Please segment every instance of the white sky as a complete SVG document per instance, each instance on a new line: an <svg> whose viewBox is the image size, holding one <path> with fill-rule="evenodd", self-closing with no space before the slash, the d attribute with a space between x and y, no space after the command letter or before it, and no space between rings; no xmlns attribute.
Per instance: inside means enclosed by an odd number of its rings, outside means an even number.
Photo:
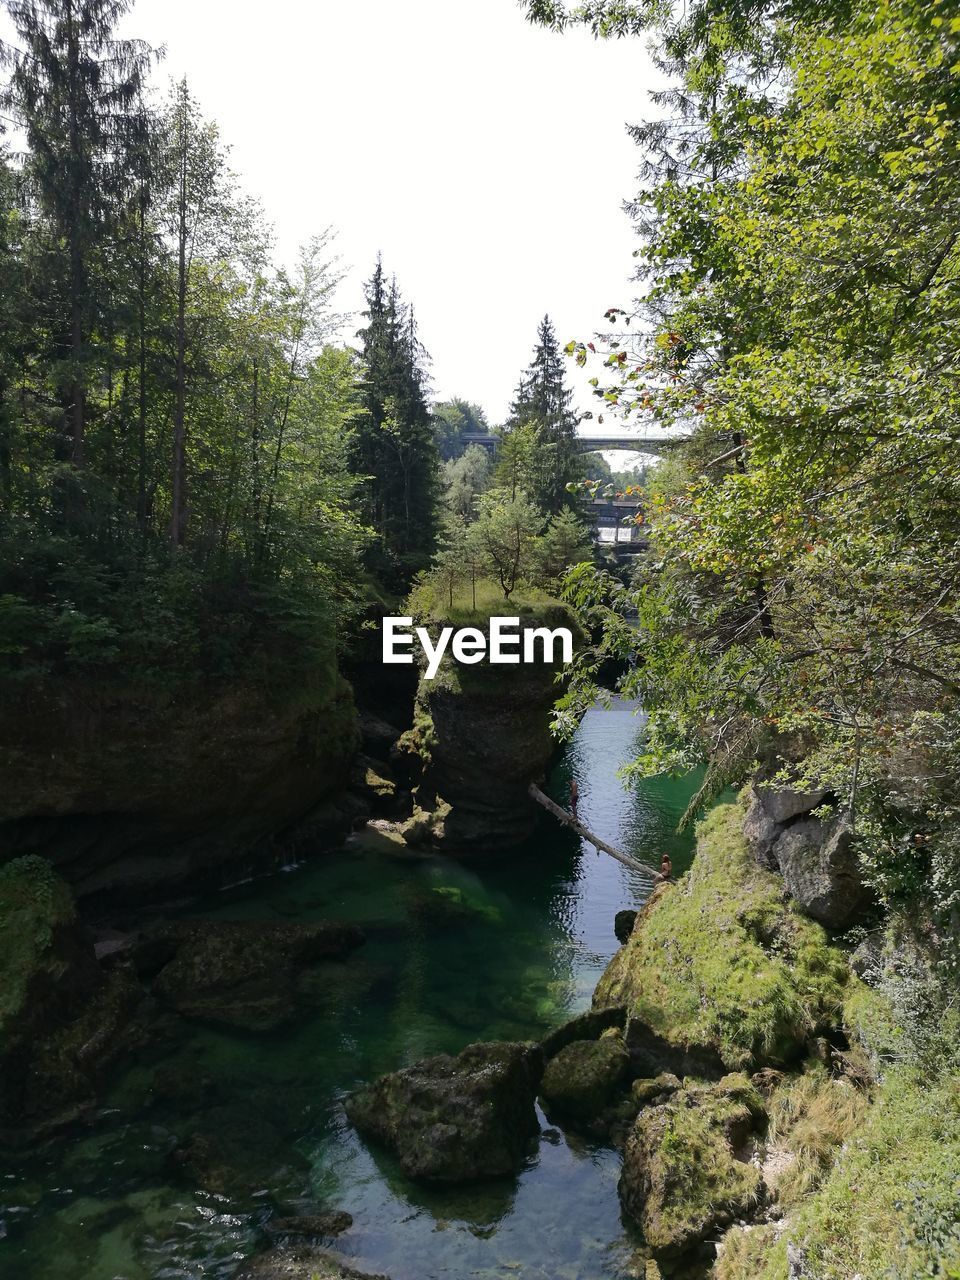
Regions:
<svg viewBox="0 0 960 1280"><path fill-rule="evenodd" d="M591 336L603 323L603 310L632 298L634 234L620 203L634 193L638 156L624 126L646 116L655 73L640 41L596 42L580 29L560 35L528 25L516 0L312 0L274 0L267 6L240 0L137 0L125 29L167 49L158 80L187 75L205 113L218 121L246 190L259 197L276 229L280 257L291 261L298 243L330 223L339 230L338 247L351 271L338 300L345 311L362 308L361 282L370 275L378 249L417 313L421 337L431 355L435 397L459 395L483 404L493 422L502 421L520 371L529 360L539 319L549 311L561 342ZM584 373L570 364L581 408L594 406Z"/></svg>

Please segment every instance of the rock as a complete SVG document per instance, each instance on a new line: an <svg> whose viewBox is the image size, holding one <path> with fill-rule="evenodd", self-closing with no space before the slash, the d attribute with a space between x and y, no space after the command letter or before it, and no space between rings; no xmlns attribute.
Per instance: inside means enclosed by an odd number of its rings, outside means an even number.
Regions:
<svg viewBox="0 0 960 1280"><path fill-rule="evenodd" d="M882 930L877 930L867 935L859 944L850 957L850 967L856 975L868 983L873 979L875 981L882 971L884 963L884 935Z"/></svg>
<svg viewBox="0 0 960 1280"><path fill-rule="evenodd" d="M400 730L367 709L362 709L359 714L358 721L362 744L365 751L378 758L386 758L400 736Z"/></svg>
<svg viewBox="0 0 960 1280"><path fill-rule="evenodd" d="M604 1037L596 1041L578 1040L568 1045L547 1063L541 1084L541 1095L556 1113L574 1122L595 1122L624 1090L630 1074L630 1058L619 1036L615 1038Z"/></svg>
<svg viewBox="0 0 960 1280"><path fill-rule="evenodd" d="M77 918L71 892L45 859L33 856L14 860L0 870L0 1133L9 1142L27 1139L73 1120L95 1101L96 1088L105 1069L129 1044L132 1015L142 993L130 966L117 964L107 973L97 963L92 942Z"/></svg>
<svg viewBox="0 0 960 1280"><path fill-rule="evenodd" d="M870 904L870 895L862 881L857 857L852 848L848 821L843 817L825 819L812 816L812 811L828 801L829 793L823 790L804 792L792 789L757 786L752 789L744 825L744 833L758 864L782 874L786 890L805 914L832 929L846 928L858 918Z"/></svg>
<svg viewBox="0 0 960 1280"><path fill-rule="evenodd" d="M674 1074L665 1072L653 1078L647 1078L634 1080L631 1086L631 1095L640 1106L646 1106L656 1103L663 1102L682 1087L681 1080Z"/></svg>
<svg viewBox="0 0 960 1280"><path fill-rule="evenodd" d="M170 1169L193 1189L234 1199L248 1199L268 1188L275 1195L282 1192L296 1195L307 1174L309 1164L292 1143L285 1142L282 1133L252 1106L235 1105L211 1108L200 1116L196 1126L174 1149L169 1158Z"/></svg>
<svg viewBox="0 0 960 1280"><path fill-rule="evenodd" d="M871 896L861 880L858 857L852 847L851 833L846 817L829 822L809 817L788 827L775 842L774 853L788 893L806 915L832 929L843 929L853 923L870 904Z"/></svg>
<svg viewBox="0 0 960 1280"><path fill-rule="evenodd" d="M763 1111L759 1096L745 1077L734 1077L713 1086L684 1089L674 1094L666 1103L641 1110L627 1140L619 1188L624 1213L641 1227L646 1241L658 1258L675 1259L691 1253L717 1230L750 1213L763 1195L760 1171L737 1157L738 1149L751 1132L762 1127Z"/></svg>
<svg viewBox="0 0 960 1280"><path fill-rule="evenodd" d="M351 1095L346 1102L347 1115L363 1136L384 1144L398 1155L404 1174L413 1179L429 1183L452 1184L515 1173L521 1167L530 1139L538 1130L534 1101L543 1067L539 1049L528 1044L496 1042L472 1044L456 1057L440 1055L381 1078Z"/></svg>
<svg viewBox="0 0 960 1280"><path fill-rule="evenodd" d="M636 1077L662 1073L716 1077L726 1070L784 1065L801 1057L810 1034L829 1034L836 1029L851 976L845 954L830 943L822 927L802 914L785 894L781 878L757 866L742 833L743 809L740 803L715 807L699 827L697 853L691 868L674 886L657 886L644 906L627 943L614 954L594 993L594 1009L623 1005L629 1009L625 1037Z"/></svg>
<svg viewBox="0 0 960 1280"><path fill-rule="evenodd" d="M532 835L540 820L540 811L527 794L529 783L544 776L556 749L550 730L551 713L557 694L557 664L539 662L507 667L483 663L467 667L445 657L436 680L420 679L413 729L401 739L401 746L417 754L422 762L424 780L420 791L440 796L451 809L431 838L436 846L483 852L516 847ZM519 607L520 626L567 627L579 635L575 621L564 606L546 603L535 611Z"/></svg>
<svg viewBox="0 0 960 1280"><path fill-rule="evenodd" d="M51 861L80 898L96 895L99 900L156 902L161 894L171 899L181 888L223 884L223 867L276 862L275 838L293 843L298 823L311 823L314 812L343 790L358 740L351 687L331 673L304 684L283 705L252 685L197 685L181 698L137 687L124 672L117 682L70 683L60 678L41 687L26 685L0 717L0 861L25 853L40 853Z"/></svg>
<svg viewBox="0 0 960 1280"><path fill-rule="evenodd" d="M639 913L635 910L621 910L616 914L614 924L614 932L617 939L621 944L626 944L632 932Z"/></svg>
<svg viewBox="0 0 960 1280"><path fill-rule="evenodd" d="M388 1280L386 1276L361 1273L347 1266L334 1255L324 1250L306 1246L290 1249L278 1249L242 1263L233 1276L233 1280Z"/></svg>
<svg viewBox="0 0 960 1280"><path fill-rule="evenodd" d="M591 1010L570 1019L552 1032L541 1041L541 1047L545 1060L551 1059L565 1047L575 1041L598 1039L607 1029L623 1030L626 1020L626 1009L622 1006L612 1006L607 1008Z"/></svg>
<svg viewBox="0 0 960 1280"><path fill-rule="evenodd" d="M312 1239L333 1238L342 1234L352 1226L353 1218L349 1213L334 1210L316 1214L274 1218L267 1223L265 1228L268 1234L275 1237L308 1237Z"/></svg>
<svg viewBox="0 0 960 1280"><path fill-rule="evenodd" d="M341 959L365 941L358 926L336 922L207 921L162 927L156 932L174 948L173 958L161 968L155 984L155 992L185 1017L253 1031L272 1030L294 1016L297 1006L297 977L300 969L324 960Z"/></svg>

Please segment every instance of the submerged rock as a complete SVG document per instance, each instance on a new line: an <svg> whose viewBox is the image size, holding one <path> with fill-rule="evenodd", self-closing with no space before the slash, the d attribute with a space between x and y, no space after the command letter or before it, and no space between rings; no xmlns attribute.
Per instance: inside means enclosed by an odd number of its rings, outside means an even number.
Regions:
<svg viewBox="0 0 960 1280"><path fill-rule="evenodd" d="M170 1155L169 1168L193 1189L237 1199L247 1199L266 1189L274 1193L295 1194L306 1177L308 1162L291 1143L287 1142L279 1129L250 1106L223 1106L213 1108L199 1116L194 1128L178 1144Z"/></svg>
<svg viewBox="0 0 960 1280"><path fill-rule="evenodd" d="M96 1086L103 1070L129 1043L132 1012L142 993L129 965L117 965L105 973L96 961L93 945L77 917L70 890L42 857L24 857L0 868L0 1133L9 1140L28 1137L74 1119L94 1101Z"/></svg>
<svg viewBox="0 0 960 1280"><path fill-rule="evenodd" d="M515 1173L522 1164L531 1138L539 1131L534 1102L542 1070L542 1058L537 1047L523 1043L495 1042L470 1045L459 1056L440 1055L384 1076L350 1096L345 1103L348 1116L362 1135L384 1144L398 1155L404 1173L417 1181L445 1184L465 1182Z"/></svg>
<svg viewBox="0 0 960 1280"><path fill-rule="evenodd" d="M271 1236L280 1238L289 1237L300 1237L314 1239L328 1239L341 1235L353 1225L353 1217L345 1211L333 1210L315 1214L273 1218L266 1225L265 1231Z"/></svg>
<svg viewBox="0 0 960 1280"><path fill-rule="evenodd" d="M155 985L155 992L185 1017L253 1031L270 1031L292 1018L298 1006L298 971L321 961L343 958L365 941L362 931L355 925L329 921L301 922L205 920L197 923L162 926L153 940L173 949L173 957L160 970Z"/></svg>
<svg viewBox="0 0 960 1280"><path fill-rule="evenodd" d="M762 1199L761 1173L747 1161L744 1145L751 1134L764 1128L765 1115L760 1097L745 1076L727 1077L716 1085L687 1088L674 1093L667 1102L641 1110L627 1140L619 1188L624 1213L642 1228L645 1240L658 1256L675 1258L692 1252L717 1229L750 1212Z"/></svg>
<svg viewBox="0 0 960 1280"><path fill-rule="evenodd" d="M577 1040L564 1047L546 1066L541 1084L541 1094L552 1110L572 1121L591 1124L596 1122L624 1091L630 1075L630 1058L620 1036L605 1036L595 1041Z"/></svg>
<svg viewBox="0 0 960 1280"><path fill-rule="evenodd" d="M384 1276L358 1272L327 1251L308 1246L273 1250L256 1258L243 1262L234 1274L233 1280L389 1280Z"/></svg>

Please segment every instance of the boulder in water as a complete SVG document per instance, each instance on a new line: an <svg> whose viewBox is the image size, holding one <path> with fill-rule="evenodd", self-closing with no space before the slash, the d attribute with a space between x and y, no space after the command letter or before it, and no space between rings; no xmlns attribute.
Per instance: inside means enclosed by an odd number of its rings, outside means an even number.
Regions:
<svg viewBox="0 0 960 1280"><path fill-rule="evenodd" d="M209 921L161 927L162 938L173 948L173 958L161 968L155 984L155 992L185 1017L252 1031L270 1031L293 1017L297 1007L297 980L300 970L321 961L340 959L364 942L364 935L357 926L338 922Z"/></svg>
<svg viewBox="0 0 960 1280"><path fill-rule="evenodd" d="M526 1156L529 1140L539 1131L534 1103L542 1071L542 1056L536 1046L520 1043L494 1042L472 1044L456 1057L442 1054L381 1078L350 1096L345 1104L349 1118L364 1136L382 1143L396 1153L406 1176L426 1183L455 1184L516 1173Z"/></svg>
<svg viewBox="0 0 960 1280"><path fill-rule="evenodd" d="M541 1093L551 1110L573 1122L594 1124L623 1092L629 1080L630 1059L621 1037L617 1034L594 1040L577 1040L564 1047L546 1066L541 1085Z"/></svg>
<svg viewBox="0 0 960 1280"><path fill-rule="evenodd" d="M128 1042L133 1009L142 994L131 967L121 963L105 973L96 961L93 942L86 934L76 914L71 891L42 857L28 856L10 862L0 870L0 1132L10 1141L27 1138L76 1118L94 1099L99 1074Z"/></svg>

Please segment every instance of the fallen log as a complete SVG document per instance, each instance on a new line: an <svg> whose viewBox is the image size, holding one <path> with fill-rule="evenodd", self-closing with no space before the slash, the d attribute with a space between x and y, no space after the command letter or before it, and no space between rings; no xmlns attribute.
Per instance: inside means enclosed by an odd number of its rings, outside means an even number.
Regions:
<svg viewBox="0 0 960 1280"><path fill-rule="evenodd" d="M656 883L663 878L657 869L630 856L604 841L586 828L572 814L550 799L535 783L531 783L527 791L531 797L561 822L570 827L587 841L625 866L646 876Z"/></svg>

